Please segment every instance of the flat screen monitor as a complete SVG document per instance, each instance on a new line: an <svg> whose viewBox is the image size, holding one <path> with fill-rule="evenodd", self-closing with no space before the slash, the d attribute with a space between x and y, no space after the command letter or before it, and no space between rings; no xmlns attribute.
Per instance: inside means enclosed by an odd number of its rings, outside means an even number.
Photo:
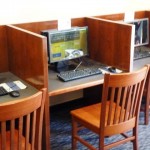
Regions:
<svg viewBox="0 0 150 150"><path fill-rule="evenodd" d="M134 43L135 47L143 45L145 45L149 44L149 20L148 18L145 18L141 19L137 19L128 23L136 25L135 26L135 38Z"/></svg>
<svg viewBox="0 0 150 150"><path fill-rule="evenodd" d="M42 35L45 35L47 38L48 60L49 64L57 63L67 61L69 60L79 58L88 55L87 36L88 31L88 27L86 26L84 27L75 27L70 29L64 30L50 30L42 31Z"/></svg>

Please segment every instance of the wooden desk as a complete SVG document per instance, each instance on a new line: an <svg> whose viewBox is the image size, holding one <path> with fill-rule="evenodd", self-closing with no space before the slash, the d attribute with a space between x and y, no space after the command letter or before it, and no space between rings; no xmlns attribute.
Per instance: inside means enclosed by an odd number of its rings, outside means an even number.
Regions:
<svg viewBox="0 0 150 150"><path fill-rule="evenodd" d="M64 94L65 93L79 90L98 85L103 84L104 76L103 74L84 78L75 80L73 81L66 82L60 81L57 77L57 73L54 71L49 69L49 73L48 80L49 84L48 86L49 92L49 96L55 96L60 94ZM148 58L145 58L134 61L133 70L135 70L139 69L145 65L146 64L150 64L150 57L146 57Z"/></svg>
<svg viewBox="0 0 150 150"><path fill-rule="evenodd" d="M11 101L27 97L32 95L36 93L38 90L32 86L22 80L10 72L6 72L4 73L0 73L0 83L7 82L9 82L19 80L27 86L27 88L19 91L20 92L20 96L18 97L12 98L12 97L8 95L2 96L0 98L0 104L3 103L10 101Z"/></svg>
<svg viewBox="0 0 150 150"><path fill-rule="evenodd" d="M84 89L90 87L92 87L98 85L103 84L104 75L102 74L92 76L79 79L67 82L60 81L57 76L57 72L56 72L51 69L49 69L49 74L48 79L49 83L48 87L49 91L49 96L54 96L70 92ZM81 64L80 68L84 68L93 66L100 68L106 67L107 66L103 64L95 61L86 57L83 60L82 64ZM71 60L71 65L72 63L75 64L77 66L79 63L80 62L72 61Z"/></svg>
<svg viewBox="0 0 150 150"><path fill-rule="evenodd" d="M71 81L67 82L60 81L57 77L57 73L51 70L49 70L49 87L48 85L49 92L49 96L53 96L65 93L79 90L94 86L98 85L103 84L104 75L103 74L97 75L92 76L84 78Z"/></svg>

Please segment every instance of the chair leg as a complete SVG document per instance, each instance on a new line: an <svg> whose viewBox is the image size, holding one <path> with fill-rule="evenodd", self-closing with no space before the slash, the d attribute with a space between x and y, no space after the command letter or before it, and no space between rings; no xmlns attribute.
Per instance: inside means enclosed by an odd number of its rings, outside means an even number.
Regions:
<svg viewBox="0 0 150 150"><path fill-rule="evenodd" d="M72 117L72 150L76 150L77 148L77 139L76 141L75 137L77 133L77 123Z"/></svg>
<svg viewBox="0 0 150 150"><path fill-rule="evenodd" d="M135 137L135 139L133 141L133 148L134 150L138 150L138 130L136 126L133 130L133 134Z"/></svg>
<svg viewBox="0 0 150 150"><path fill-rule="evenodd" d="M145 109L145 125L148 125L149 121L149 113L150 99L150 94L147 90L146 96Z"/></svg>
<svg viewBox="0 0 150 150"><path fill-rule="evenodd" d="M149 90L150 86L150 69L149 72L148 77L146 81L147 82L147 86L145 87L146 91L145 97L146 99L145 114L145 125L148 125L149 121L149 113L150 99L150 94Z"/></svg>
<svg viewBox="0 0 150 150"><path fill-rule="evenodd" d="M104 145L105 147L104 140L104 136L102 136L100 137L99 135L99 150L104 150Z"/></svg>
<svg viewBox="0 0 150 150"><path fill-rule="evenodd" d="M145 125L148 125L149 121L149 102L148 98L146 98L145 109Z"/></svg>

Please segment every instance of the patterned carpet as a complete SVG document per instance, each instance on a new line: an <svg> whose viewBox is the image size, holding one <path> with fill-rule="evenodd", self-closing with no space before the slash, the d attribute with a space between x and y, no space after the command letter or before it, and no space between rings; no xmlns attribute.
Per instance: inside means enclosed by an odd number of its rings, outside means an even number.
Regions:
<svg viewBox="0 0 150 150"><path fill-rule="evenodd" d="M51 150L71 150L71 121L70 110L75 109L82 106L81 104L85 105L84 104L81 99L80 103L79 101L74 101L70 103L66 103L61 105L51 107L50 113L51 119L50 123L51 129ZM148 126L144 125L143 124L143 114L141 111L140 115L139 128L139 150L150 150L150 122ZM89 142L90 140L92 144L97 145L98 141L98 137L93 133L90 133L92 132L86 130L79 134L86 137ZM128 143L112 149L113 150L131 150L132 148L132 144L128 142ZM106 139L106 143L110 141L112 141L117 140L118 136L114 136L110 138L108 138ZM84 145L78 144L78 149L81 150L86 150L88 149L83 146ZM85 131L88 135L89 136L85 136Z"/></svg>

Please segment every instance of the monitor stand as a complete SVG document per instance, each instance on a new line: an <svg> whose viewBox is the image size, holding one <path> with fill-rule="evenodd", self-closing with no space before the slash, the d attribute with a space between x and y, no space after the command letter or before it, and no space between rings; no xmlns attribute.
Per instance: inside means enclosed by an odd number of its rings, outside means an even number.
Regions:
<svg viewBox="0 0 150 150"><path fill-rule="evenodd" d="M76 66L75 64L69 64L69 61L67 60L63 61L55 63L54 64L54 69L55 71L60 73L61 72L66 71L73 70L77 67Z"/></svg>

